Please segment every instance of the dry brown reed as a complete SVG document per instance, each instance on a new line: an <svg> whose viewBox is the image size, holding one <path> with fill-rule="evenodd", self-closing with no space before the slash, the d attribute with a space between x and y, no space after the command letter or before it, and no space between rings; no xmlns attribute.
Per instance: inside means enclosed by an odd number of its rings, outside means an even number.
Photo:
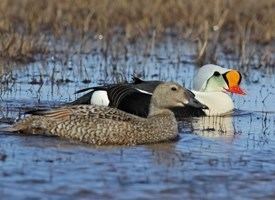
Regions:
<svg viewBox="0 0 275 200"><path fill-rule="evenodd" d="M237 52L241 59L241 63L245 63L247 58L247 48L250 43L267 44L271 42L275 37L275 0L168 0L155 0L151 1L145 0L70 0L1 0L0 5L0 57L7 59L12 59L20 61L27 61L33 57L36 53L43 53L48 52L48 46L49 36L56 39L63 38L80 42L98 36L107 41L117 35L122 36L124 42L129 43L144 38L150 38L154 32L157 39L168 34L197 42L198 46L197 59L199 63L208 62L215 62L215 53L218 45L223 45L226 51L232 51Z"/></svg>

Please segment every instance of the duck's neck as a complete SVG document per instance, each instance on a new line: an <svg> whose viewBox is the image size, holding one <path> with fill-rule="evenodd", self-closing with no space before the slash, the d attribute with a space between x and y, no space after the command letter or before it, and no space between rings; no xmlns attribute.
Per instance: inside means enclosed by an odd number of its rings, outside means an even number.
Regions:
<svg viewBox="0 0 275 200"><path fill-rule="evenodd" d="M158 115L165 115L174 116L174 114L170 109L164 108L158 108L152 104L150 106L148 117L150 117Z"/></svg>
<svg viewBox="0 0 275 200"><path fill-rule="evenodd" d="M152 137L154 138L158 138L158 141L167 141L173 139L175 139L178 133L178 127L176 119L174 114L171 110L167 109L160 109L153 106L151 106L150 108L149 114L146 121L147 125L148 126L153 130L153 134L149 134L154 136Z"/></svg>

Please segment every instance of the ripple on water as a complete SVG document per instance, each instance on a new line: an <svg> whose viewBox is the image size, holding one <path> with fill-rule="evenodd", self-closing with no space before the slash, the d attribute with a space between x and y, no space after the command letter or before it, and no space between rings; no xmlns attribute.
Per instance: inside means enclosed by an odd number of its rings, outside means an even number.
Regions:
<svg viewBox="0 0 275 200"><path fill-rule="evenodd" d="M10 134L0 133L0 195L6 199L44 199L88 199L92 198L105 199L143 199L147 198L170 199L177 198L186 199L195 198L204 199L223 198L228 199L275 198L275 138L274 89L274 75L264 77L261 83L254 83L248 76L244 83L248 95L245 97L233 96L236 106L239 110L233 116L196 118L180 123L180 140L176 142L132 147L97 147L52 137L33 136L29 137ZM114 70L112 60L107 60L99 53L94 52L91 56L72 56L65 66L62 61L52 60L30 64L13 72L17 78L11 89L1 93L1 112L2 116L1 127L9 120L19 117L22 112L36 106L48 107L58 105L76 98L75 91L87 87L87 78L91 81L90 85L94 85L104 82L112 82ZM197 68L192 64L192 58L186 49L193 49L189 45L182 49L182 44L172 44L173 48L164 45L155 49L156 57L143 57L135 51L129 51L128 61L118 57L116 61L116 71L121 71L128 79L132 73L144 74L147 79L175 80L190 88L192 84L192 78ZM32 80L42 77L44 84L33 84Z"/></svg>

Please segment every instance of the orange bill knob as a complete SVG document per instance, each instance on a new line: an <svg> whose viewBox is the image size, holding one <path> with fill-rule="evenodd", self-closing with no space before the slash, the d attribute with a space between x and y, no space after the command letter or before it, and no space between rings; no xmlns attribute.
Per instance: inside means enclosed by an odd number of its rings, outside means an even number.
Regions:
<svg viewBox="0 0 275 200"><path fill-rule="evenodd" d="M236 70L232 70L228 71L225 75L225 78L228 85L228 89L225 89L229 92L238 94L243 95L245 95L246 94L242 88L240 86L241 81L242 77L240 73Z"/></svg>

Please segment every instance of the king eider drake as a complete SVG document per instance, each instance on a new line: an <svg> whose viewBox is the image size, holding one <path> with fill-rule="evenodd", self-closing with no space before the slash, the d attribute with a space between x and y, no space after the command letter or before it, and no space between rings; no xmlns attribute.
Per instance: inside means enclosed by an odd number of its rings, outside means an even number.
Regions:
<svg viewBox="0 0 275 200"><path fill-rule="evenodd" d="M204 107L200 103L193 99L193 94L176 83L162 83L157 85L150 99L149 110L149 114L147 118L136 116L117 109L104 106L92 105L78 105L66 106L52 110L42 111L33 111L31 116L25 118L5 130L6 131L23 133L28 134L44 134L58 136L64 138L72 139L96 145L131 145L162 142L172 140L178 137L178 131L177 122L173 113L170 109L174 107L184 107L188 104L193 105L195 101L197 107ZM124 85L120 87L120 91L129 91L129 93L133 93L137 90Z"/></svg>
<svg viewBox="0 0 275 200"><path fill-rule="evenodd" d="M239 87L242 79L241 73L235 70L224 68L213 64L209 64L201 67L194 79L194 89L189 92L193 93L196 99L206 106L205 109L192 106L186 106L183 108L173 108L177 118L208 115L208 116L217 115L224 115L233 111L234 105L231 96L227 93L234 93L244 95L244 91ZM133 83L124 83L140 92L131 93L123 92L119 88L121 84L117 84L88 88L78 91L79 93L90 91L70 104L74 104L72 105L85 104L93 104L114 107L136 115L143 116L143 117L148 115L149 106L151 95L155 88L162 82L160 81L144 81L134 76Z"/></svg>
<svg viewBox="0 0 275 200"><path fill-rule="evenodd" d="M126 112L143 117L147 117L149 112L149 107L153 91L154 91L157 86L164 82L158 81L144 81L136 77L133 77L133 82L131 83L112 84L110 85L87 88L77 92L80 93L87 91L91 91L69 104L70 105L92 104L117 108ZM199 116L203 114L202 108L207 109L207 106L203 105L195 99L195 95L189 90L185 89L188 94L193 97L191 103L183 108L179 107L174 108L170 109L175 113L177 119L183 117L189 117L191 112L194 116ZM135 90L124 90L125 86Z"/></svg>
<svg viewBox="0 0 275 200"><path fill-rule="evenodd" d="M201 67L196 76L194 77L193 88L192 92L195 94L195 98L205 105L210 109L204 110L206 115L211 116L219 116L224 115L233 111L234 109L234 104L232 99L229 93L233 93L241 95L246 95L240 85L242 78L241 74L239 71L231 69L223 68L217 65L208 64Z"/></svg>

